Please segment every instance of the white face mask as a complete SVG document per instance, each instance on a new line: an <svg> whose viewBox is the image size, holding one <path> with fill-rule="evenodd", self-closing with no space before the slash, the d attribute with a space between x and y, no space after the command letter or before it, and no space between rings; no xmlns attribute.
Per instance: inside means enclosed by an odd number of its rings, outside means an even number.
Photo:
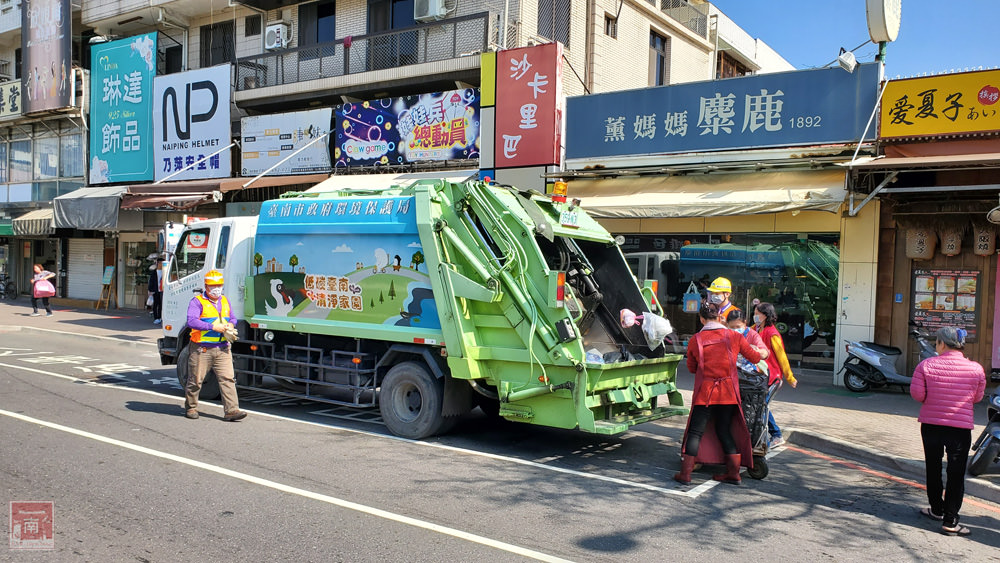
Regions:
<svg viewBox="0 0 1000 563"><path fill-rule="evenodd" d="M760 315L755 314L753 318L756 325L757 323L758 325L763 323L764 318Z"/></svg>
<svg viewBox="0 0 1000 563"><path fill-rule="evenodd" d="M709 302L715 304L722 304L724 301L724 296L719 293L711 293L709 296Z"/></svg>
<svg viewBox="0 0 1000 563"><path fill-rule="evenodd" d="M206 292L210 298L217 300L222 296L223 290L222 286L213 286L208 288Z"/></svg>

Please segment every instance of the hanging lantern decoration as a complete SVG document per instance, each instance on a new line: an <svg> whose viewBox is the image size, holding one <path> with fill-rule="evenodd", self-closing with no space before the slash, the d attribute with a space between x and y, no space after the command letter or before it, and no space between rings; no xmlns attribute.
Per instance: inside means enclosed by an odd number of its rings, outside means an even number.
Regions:
<svg viewBox="0 0 1000 563"><path fill-rule="evenodd" d="M973 221L973 236L974 254L980 256L985 256L992 255L996 249L995 240L996 242L996 225L990 223L986 221L978 221Z"/></svg>
<svg viewBox="0 0 1000 563"><path fill-rule="evenodd" d="M933 258L937 243L937 234L933 228L929 226L916 226L911 226L906 229L906 256L911 259L918 260L929 260Z"/></svg>
<svg viewBox="0 0 1000 563"><path fill-rule="evenodd" d="M967 226L965 223L959 224L950 223L940 226L939 231L939 235L941 246L941 253L946 256L955 256L961 254L963 236Z"/></svg>

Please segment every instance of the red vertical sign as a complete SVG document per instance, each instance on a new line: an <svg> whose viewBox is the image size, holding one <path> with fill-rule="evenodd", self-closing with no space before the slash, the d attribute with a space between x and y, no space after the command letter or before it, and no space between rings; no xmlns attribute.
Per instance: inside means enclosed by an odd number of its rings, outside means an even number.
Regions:
<svg viewBox="0 0 1000 563"><path fill-rule="evenodd" d="M544 45L501 51L497 54L495 162L496 168L517 167L560 164L560 156L562 121L561 101L562 46L559 42Z"/></svg>

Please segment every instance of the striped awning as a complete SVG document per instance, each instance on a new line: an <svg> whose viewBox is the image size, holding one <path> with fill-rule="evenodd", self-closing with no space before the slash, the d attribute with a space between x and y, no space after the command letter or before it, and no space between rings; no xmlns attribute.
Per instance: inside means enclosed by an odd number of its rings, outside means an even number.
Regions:
<svg viewBox="0 0 1000 563"><path fill-rule="evenodd" d="M35 210L13 219L13 230L15 236L45 236L53 234L55 230L53 224L53 208L44 208Z"/></svg>

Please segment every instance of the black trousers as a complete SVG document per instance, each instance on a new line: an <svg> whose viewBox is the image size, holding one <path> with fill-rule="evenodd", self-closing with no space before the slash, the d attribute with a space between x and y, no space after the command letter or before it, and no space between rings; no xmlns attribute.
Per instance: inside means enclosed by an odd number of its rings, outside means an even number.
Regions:
<svg viewBox="0 0 1000 563"><path fill-rule="evenodd" d="M738 405L695 405L691 407L687 438L685 443L684 454L696 457L700 448L700 443L709 419L713 420L716 434L720 442L724 454L730 455L738 453L731 429L732 417L738 413Z"/></svg>
<svg viewBox="0 0 1000 563"><path fill-rule="evenodd" d="M954 526L958 521L964 495L964 482L967 461L972 441L972 430L924 423L920 426L925 458L927 495L932 512L944 516L944 525ZM942 458L944 454L947 458L947 482L945 487L942 481Z"/></svg>
<svg viewBox="0 0 1000 563"><path fill-rule="evenodd" d="M31 298L33 310L36 314L38 311L38 305L40 300L47 313L51 313L52 312L48 297L42 297L40 298L34 297Z"/></svg>
<svg viewBox="0 0 1000 563"><path fill-rule="evenodd" d="M161 319L162 315L162 303L163 293L159 291L153 292L153 316L154 320Z"/></svg>

